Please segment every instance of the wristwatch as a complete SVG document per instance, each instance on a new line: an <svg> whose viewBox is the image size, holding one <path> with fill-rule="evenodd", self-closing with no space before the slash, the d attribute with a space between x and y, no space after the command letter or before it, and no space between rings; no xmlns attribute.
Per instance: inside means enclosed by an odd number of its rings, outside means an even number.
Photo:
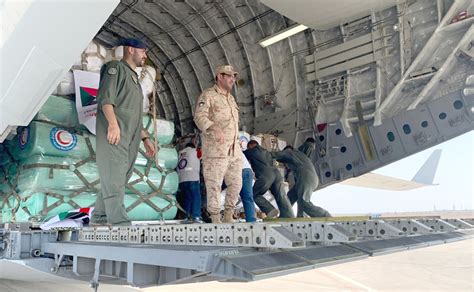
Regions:
<svg viewBox="0 0 474 292"><path fill-rule="evenodd" d="M149 139L149 137L143 137L145 138L141 138L141 139L143 142L147 139Z"/></svg>

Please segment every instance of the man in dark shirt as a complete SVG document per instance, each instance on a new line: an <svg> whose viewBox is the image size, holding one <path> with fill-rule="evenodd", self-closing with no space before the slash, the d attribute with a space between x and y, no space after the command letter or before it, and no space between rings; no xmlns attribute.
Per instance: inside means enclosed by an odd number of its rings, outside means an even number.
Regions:
<svg viewBox="0 0 474 292"><path fill-rule="evenodd" d="M311 159L313 154L314 153L315 153L316 148L315 139L311 137L310 137L305 140L305 141L297 150L303 153Z"/></svg>
<svg viewBox="0 0 474 292"><path fill-rule="evenodd" d="M253 187L254 200L258 207L271 218L277 216L277 211L269 201L263 196L269 188L274 197L279 209L281 218L293 218L294 214L289 200L285 193L282 185L284 181L277 168L273 166L271 154L267 151L258 145L258 141L252 140L247 144L247 149L244 153L251 165L256 177L256 181Z"/></svg>
<svg viewBox="0 0 474 292"><path fill-rule="evenodd" d="M319 181L315 168L310 159L303 153L299 151L294 151L293 146L287 146L283 151L277 152L272 154L275 159L280 162L285 163L288 168L294 173L295 179L295 184L288 193L288 197L292 205L297 201L298 205L297 217L303 217L305 213L311 217L329 217L331 216L329 212L322 208L314 205L311 201L311 197L314 191L316 191Z"/></svg>

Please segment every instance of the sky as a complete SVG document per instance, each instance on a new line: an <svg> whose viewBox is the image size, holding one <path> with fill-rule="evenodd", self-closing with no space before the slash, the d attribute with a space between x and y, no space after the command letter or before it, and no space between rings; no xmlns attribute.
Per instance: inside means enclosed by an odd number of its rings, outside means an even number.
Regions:
<svg viewBox="0 0 474 292"><path fill-rule="evenodd" d="M435 149L443 149L434 181L437 186L430 186L403 192L381 190L337 184L322 189L314 193L312 197L313 203L326 209L333 214L375 214L385 212L400 212L454 210L474 210L474 158L473 154L474 144L474 130L413 155L373 171L379 174L410 180L424 163Z"/></svg>

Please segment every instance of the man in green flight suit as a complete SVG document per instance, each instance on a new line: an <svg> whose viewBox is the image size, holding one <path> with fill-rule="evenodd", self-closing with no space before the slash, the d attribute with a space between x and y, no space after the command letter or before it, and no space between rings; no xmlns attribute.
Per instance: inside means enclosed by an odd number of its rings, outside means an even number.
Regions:
<svg viewBox="0 0 474 292"><path fill-rule="evenodd" d="M130 220L125 210L124 201L125 186L132 174L133 166L137 156L140 142L142 139L148 156L153 157L155 153L154 143L149 139L149 135L142 125L143 92L138 81L138 76L134 69L143 66L146 59L146 46L142 41L135 39L124 39L121 43L124 47L124 53L122 61L110 61L101 68L99 88L97 98L98 104L96 124L96 159L101 185L101 190L97 195L95 207L91 223L99 224L130 225Z"/></svg>

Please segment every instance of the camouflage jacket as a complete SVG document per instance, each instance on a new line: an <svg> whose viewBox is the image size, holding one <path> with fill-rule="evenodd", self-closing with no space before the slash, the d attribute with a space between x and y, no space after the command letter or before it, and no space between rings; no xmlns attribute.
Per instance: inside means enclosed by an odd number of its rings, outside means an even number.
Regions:
<svg viewBox="0 0 474 292"><path fill-rule="evenodd" d="M239 141L239 108L234 98L231 94L227 94L216 85L204 91L198 98L194 118L195 123L202 133L201 134L203 146L203 157L224 157L237 155L241 155L241 151ZM220 126L224 134L224 143L217 142L213 132L207 130L215 123Z"/></svg>

